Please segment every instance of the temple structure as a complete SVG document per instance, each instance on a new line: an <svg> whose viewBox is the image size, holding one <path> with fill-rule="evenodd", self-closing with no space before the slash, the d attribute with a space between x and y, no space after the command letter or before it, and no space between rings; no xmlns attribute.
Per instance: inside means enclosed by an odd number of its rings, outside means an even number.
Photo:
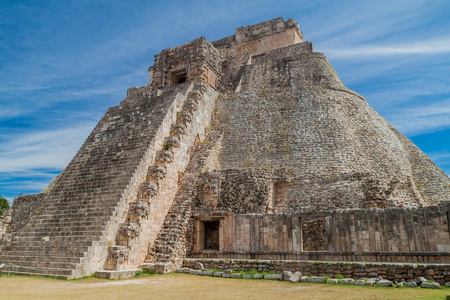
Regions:
<svg viewBox="0 0 450 300"><path fill-rule="evenodd" d="M167 272L203 259L255 259L289 261L392 262L423 263L430 280L450 281L450 246L449 219L450 179L425 154L370 107L363 97L345 87L323 54L315 52L312 43L305 41L296 21L278 18L251 26L237 28L234 35L210 43L202 37L180 46L163 50L151 66L148 86L128 88L127 96L119 105L108 110L64 171L41 194L18 197L0 222L0 262L9 264L13 273L53 276L69 279L91 274L112 278L132 276L140 268L155 268L160 272Z"/></svg>

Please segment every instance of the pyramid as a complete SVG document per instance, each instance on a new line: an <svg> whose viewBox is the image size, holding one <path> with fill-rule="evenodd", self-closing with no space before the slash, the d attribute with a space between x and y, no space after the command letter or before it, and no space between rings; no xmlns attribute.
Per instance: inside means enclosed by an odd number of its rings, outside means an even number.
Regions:
<svg viewBox="0 0 450 300"><path fill-rule="evenodd" d="M96 273L104 277L125 277L144 267L172 272L190 258L240 258L313 260L379 260L381 253L389 260L449 263L450 239L448 227L450 180L425 154L369 106L362 96L344 86L324 55L315 51L312 43L304 41L297 22L279 18L236 29L234 35L210 43L202 37L180 46L163 50L149 69L150 79L146 86L128 89L126 98L117 106L109 108L68 166L41 194L18 197L0 222L0 263L8 263L13 273L52 276L68 279Z"/></svg>

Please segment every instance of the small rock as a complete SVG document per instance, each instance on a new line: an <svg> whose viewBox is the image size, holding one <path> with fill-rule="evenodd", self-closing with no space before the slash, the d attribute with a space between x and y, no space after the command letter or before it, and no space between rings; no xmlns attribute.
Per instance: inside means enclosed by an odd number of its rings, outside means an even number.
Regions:
<svg viewBox="0 0 450 300"><path fill-rule="evenodd" d="M283 280L285 281L289 281L290 279L293 275L294 274L290 271L283 271Z"/></svg>
<svg viewBox="0 0 450 300"><path fill-rule="evenodd" d="M282 280L282 276L284 275L281 274L266 274L265 276L264 274L264 279L271 280Z"/></svg>
<svg viewBox="0 0 450 300"><path fill-rule="evenodd" d="M326 283L333 284L338 284L339 283L339 279L328 279Z"/></svg>
<svg viewBox="0 0 450 300"><path fill-rule="evenodd" d="M356 280L355 283L355 285L360 286L364 286L365 284L364 280Z"/></svg>
<svg viewBox="0 0 450 300"><path fill-rule="evenodd" d="M253 279L262 279L263 277L263 275L261 274L253 274Z"/></svg>
<svg viewBox="0 0 450 300"><path fill-rule="evenodd" d="M396 286L397 288L401 288L401 287L405 286L405 282L398 282Z"/></svg>
<svg viewBox="0 0 450 300"><path fill-rule="evenodd" d="M421 285L422 283L427 281L427 279L423 277L419 277L415 279L414 278L414 283L415 281L417 285Z"/></svg>
<svg viewBox="0 0 450 300"><path fill-rule="evenodd" d="M289 281L292 283L297 283L300 279L300 278L302 275L302 273L297 271L298 272L296 272L290 277Z"/></svg>
<svg viewBox="0 0 450 300"><path fill-rule="evenodd" d="M366 286L372 286L376 284L376 282L371 280L367 280L365 283Z"/></svg>
<svg viewBox="0 0 450 300"><path fill-rule="evenodd" d="M347 278L339 280L340 285L341 284L354 285L355 283L354 279L350 278Z"/></svg>
<svg viewBox="0 0 450 300"><path fill-rule="evenodd" d="M307 278L307 276L301 276L300 278L300 282L306 282Z"/></svg>
<svg viewBox="0 0 450 300"><path fill-rule="evenodd" d="M385 279L379 281L375 284L378 286L383 287L393 287L393 282L388 280L383 280Z"/></svg>
<svg viewBox="0 0 450 300"><path fill-rule="evenodd" d="M242 274L238 273L234 273L229 276L232 278L242 278Z"/></svg>
<svg viewBox="0 0 450 300"><path fill-rule="evenodd" d="M307 278L307 282L316 283L325 283L325 277L320 277L312 276Z"/></svg>
<svg viewBox="0 0 450 300"><path fill-rule="evenodd" d="M408 287L412 287L413 288L417 287L417 283L414 281L409 281L411 282L406 282L406 286Z"/></svg>
<svg viewBox="0 0 450 300"><path fill-rule="evenodd" d="M440 289L440 287L439 283L435 282L422 282L421 287L424 288L429 288Z"/></svg>
<svg viewBox="0 0 450 300"><path fill-rule="evenodd" d="M242 278L247 279L252 279L253 277L253 275L251 274L244 274L243 273Z"/></svg>

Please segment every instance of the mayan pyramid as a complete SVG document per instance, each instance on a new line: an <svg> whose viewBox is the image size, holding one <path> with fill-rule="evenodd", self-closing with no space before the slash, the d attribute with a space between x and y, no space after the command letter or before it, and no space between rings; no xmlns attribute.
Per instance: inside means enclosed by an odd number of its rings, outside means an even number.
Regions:
<svg viewBox="0 0 450 300"><path fill-rule="evenodd" d="M449 262L450 241L448 223L450 180L425 154L369 106L363 97L343 85L324 54L315 52L312 43L304 41L297 22L278 18L251 26L237 28L234 35L210 43L203 37L177 47L163 50L149 69L150 77L148 85L128 89L127 96L118 106L109 108L67 167L41 194L18 197L0 222L0 263L10 263L11 272L19 274L36 274L70 279L97 272L107 277L124 276L140 268L157 266L165 272L179 267L185 257L198 258L260 258L307 259L313 252L316 260L328 260L321 253L326 251L336 259L352 260L341 253L360 253L365 260L371 260L363 253L401 253L407 262L419 253L431 261Z"/></svg>

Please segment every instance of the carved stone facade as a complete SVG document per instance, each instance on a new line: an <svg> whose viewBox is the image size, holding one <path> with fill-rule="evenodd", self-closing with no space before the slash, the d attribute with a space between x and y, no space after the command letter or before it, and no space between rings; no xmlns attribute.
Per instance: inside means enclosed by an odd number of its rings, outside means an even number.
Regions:
<svg viewBox="0 0 450 300"><path fill-rule="evenodd" d="M148 86L129 88L126 98L117 106L109 109L68 166L42 194L19 197L0 222L0 263L11 263L11 272L73 278L100 271L121 274L157 264L163 273L180 266L185 257L201 258L394 261L450 263L449 208L450 178L413 144L372 109L363 97L345 87L323 54L315 52L312 43L305 41L296 21L277 19L236 29L234 35L211 43L202 37L181 46L167 49L155 56Z"/></svg>

